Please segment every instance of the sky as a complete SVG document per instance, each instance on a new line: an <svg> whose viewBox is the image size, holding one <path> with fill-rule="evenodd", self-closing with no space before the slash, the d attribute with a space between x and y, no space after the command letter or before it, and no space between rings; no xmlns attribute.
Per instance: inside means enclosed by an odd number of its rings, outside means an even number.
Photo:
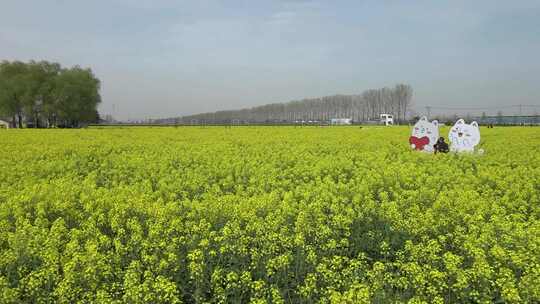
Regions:
<svg viewBox="0 0 540 304"><path fill-rule="evenodd" d="M220 110L244 108L270 103L339 94L358 94L368 89L407 83L414 88L413 104L415 113L425 114L427 105L432 107L432 112L450 111L441 108L459 108L458 112L469 112L468 108L483 108L489 115L501 110L507 113L518 111L513 105L538 105L538 107L522 107L522 111L540 112L540 0L500 1L495 0L409 1L385 0L327 1L289 0L255 1L91 0L0 0L0 60L45 60L58 62L65 66L78 65L91 68L102 83L100 114L111 114L119 119L142 119L178 116Z"/></svg>

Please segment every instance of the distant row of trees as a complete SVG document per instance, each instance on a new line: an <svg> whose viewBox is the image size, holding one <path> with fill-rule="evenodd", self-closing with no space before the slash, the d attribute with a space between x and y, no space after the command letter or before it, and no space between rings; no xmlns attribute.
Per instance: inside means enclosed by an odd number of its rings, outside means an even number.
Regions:
<svg viewBox="0 0 540 304"><path fill-rule="evenodd" d="M262 122L289 122L301 120L308 121L325 121L335 118L350 118L359 122L379 119L381 113L393 114L398 123L406 121L411 105L413 91L411 85L399 84L392 88L370 89L358 95L339 95L281 103L274 103L245 109L213 112L181 117L181 123L188 123L192 121L210 123L232 123L236 121L257 123Z"/></svg>
<svg viewBox="0 0 540 304"><path fill-rule="evenodd" d="M482 125L536 125L540 124L540 116L536 112L525 115L505 114L501 111L497 111L496 115L489 115L485 112L473 114L469 113L463 114L437 114L431 116L430 120L434 119L439 121L439 123L443 123L447 125L453 125L458 119L463 118L466 122L476 121ZM413 121L420 119L420 114L412 118Z"/></svg>
<svg viewBox="0 0 540 304"><path fill-rule="evenodd" d="M18 61L1 61L0 66L0 116L8 119L14 127L30 126L35 127L76 127L85 122L95 122L99 120L97 106L101 102L100 89L100 82L90 69L85 69L78 66L70 68L63 68L60 64L44 61L31 61L27 63Z"/></svg>

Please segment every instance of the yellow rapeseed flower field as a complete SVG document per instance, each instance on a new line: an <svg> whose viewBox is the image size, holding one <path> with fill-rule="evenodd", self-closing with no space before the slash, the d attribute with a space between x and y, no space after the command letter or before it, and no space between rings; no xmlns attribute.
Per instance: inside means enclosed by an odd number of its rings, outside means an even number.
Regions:
<svg viewBox="0 0 540 304"><path fill-rule="evenodd" d="M0 130L0 303L493 303L540 303L540 129L532 127L481 128L483 155L429 154L411 151L408 141L409 127L349 127L241 127L117 128L69 130ZM441 128L441 135L448 134L448 128Z"/></svg>

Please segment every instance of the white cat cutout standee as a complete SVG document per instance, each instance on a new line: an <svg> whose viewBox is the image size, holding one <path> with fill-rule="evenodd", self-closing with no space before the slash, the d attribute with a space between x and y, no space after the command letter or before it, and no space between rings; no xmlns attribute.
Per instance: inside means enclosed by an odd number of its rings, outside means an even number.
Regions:
<svg viewBox="0 0 540 304"><path fill-rule="evenodd" d="M449 131L450 151L455 152L474 152L476 147L480 142L480 132L478 124L475 120L470 124L465 123L464 119L459 119Z"/></svg>
<svg viewBox="0 0 540 304"><path fill-rule="evenodd" d="M439 124L437 120L434 120L431 122L428 121L427 117L424 116L419 119L417 123L413 126L412 133L409 139L409 143L412 149L426 152L430 153L434 152L434 147L439 137Z"/></svg>

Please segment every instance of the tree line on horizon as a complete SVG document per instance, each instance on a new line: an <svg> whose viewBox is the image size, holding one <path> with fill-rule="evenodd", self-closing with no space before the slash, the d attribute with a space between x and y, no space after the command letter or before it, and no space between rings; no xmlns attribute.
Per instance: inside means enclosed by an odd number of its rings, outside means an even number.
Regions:
<svg viewBox="0 0 540 304"><path fill-rule="evenodd" d="M101 101L100 90L100 81L93 73L91 69L78 66L67 68L62 67L59 63L44 61L31 61L27 62L15 61L1 61L0 66L0 117L8 120L12 126L20 128L27 127L78 127L83 123L97 122L99 118L97 107Z"/></svg>
<svg viewBox="0 0 540 304"><path fill-rule="evenodd" d="M327 121L333 118L349 118L357 122L362 122L378 120L381 113L393 114L396 122L405 122L410 111L413 92L412 86L405 84L398 84L391 88L370 89L356 95L338 95L292 101L284 103L274 103L243 109L212 112L186 116L179 118L166 119L167 122L182 123L214 123L218 124L231 123L255 123L278 122L313 121Z"/></svg>

